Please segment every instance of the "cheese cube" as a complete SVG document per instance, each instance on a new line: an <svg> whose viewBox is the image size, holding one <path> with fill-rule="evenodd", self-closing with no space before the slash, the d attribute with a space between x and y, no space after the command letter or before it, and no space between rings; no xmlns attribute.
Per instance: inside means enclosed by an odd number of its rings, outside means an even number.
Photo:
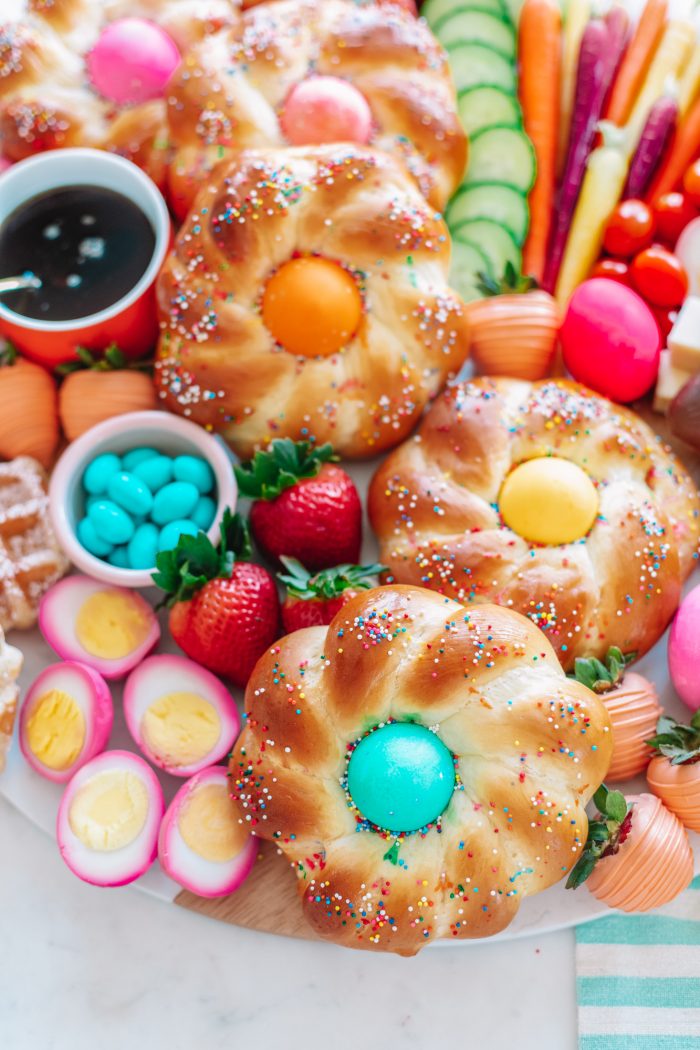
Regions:
<svg viewBox="0 0 700 1050"><path fill-rule="evenodd" d="M673 366L670 349L663 349L660 355L659 369L653 402L653 411L665 415L671 402L677 393L685 384L690 377L689 373Z"/></svg>
<svg viewBox="0 0 700 1050"><path fill-rule="evenodd" d="M676 321L668 337L668 347L670 351L671 363L674 369L679 369L691 374L700 373L700 296L689 296L683 304Z"/></svg>

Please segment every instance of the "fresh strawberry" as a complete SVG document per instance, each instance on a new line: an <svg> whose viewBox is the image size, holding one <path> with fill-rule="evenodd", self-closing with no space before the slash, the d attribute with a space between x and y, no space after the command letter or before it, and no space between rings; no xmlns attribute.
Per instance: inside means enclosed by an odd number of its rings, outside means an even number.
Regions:
<svg viewBox="0 0 700 1050"><path fill-rule="evenodd" d="M251 462L235 467L240 494L254 500L250 515L252 531L259 546L269 556L279 561L283 555L295 558L310 569L315 570L358 561L362 535L362 514L360 498L353 482L345 472L330 462L336 459L329 444L317 448L307 441L294 442L289 439L275 439L266 451L257 452Z"/></svg>
<svg viewBox="0 0 700 1050"><path fill-rule="evenodd" d="M311 575L297 559L282 556L281 560L288 572L277 575L287 588L287 596L282 606L282 621L286 634L302 628L329 624L341 607L361 591L377 585L377 576L386 569L380 564L365 565L343 564Z"/></svg>
<svg viewBox="0 0 700 1050"><path fill-rule="evenodd" d="M163 603L170 608L169 626L173 639L190 658L208 669L229 679L238 686L245 686L258 659L279 635L279 601L274 577L265 569L248 561L251 551L247 525L242 518L227 511L221 526L221 542L218 550L202 531L195 536L183 535L174 550L158 553L153 581L167 593Z"/></svg>

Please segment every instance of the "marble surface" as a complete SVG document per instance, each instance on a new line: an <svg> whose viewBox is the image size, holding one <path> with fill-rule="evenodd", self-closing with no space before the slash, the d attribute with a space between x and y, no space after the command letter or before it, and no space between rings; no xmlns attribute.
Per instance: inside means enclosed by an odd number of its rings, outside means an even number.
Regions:
<svg viewBox="0 0 700 1050"><path fill-rule="evenodd" d="M224 926L130 890L102 891L78 882L63 865L53 843L0 797L0 1043L5 1050L132 1050L170 1048L297 1050L325 1042L336 1050L377 1050L465 1045L485 1050L576 1050L576 1033L573 930L466 949L450 947L426 950L414 961L347 951L328 945L286 940Z"/></svg>

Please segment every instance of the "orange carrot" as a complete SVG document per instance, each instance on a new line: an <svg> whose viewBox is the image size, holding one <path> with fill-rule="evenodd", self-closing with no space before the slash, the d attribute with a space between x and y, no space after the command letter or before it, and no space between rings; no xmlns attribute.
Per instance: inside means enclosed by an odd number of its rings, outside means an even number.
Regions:
<svg viewBox="0 0 700 1050"><path fill-rule="evenodd" d="M519 88L525 129L533 144L537 161L537 176L529 198L530 214L530 231L524 247L523 264L524 272L535 277L538 282L542 280L551 221L555 184L559 115L561 51L562 47L560 7L556 0L525 0L520 15L518 37L520 72Z"/></svg>
<svg viewBox="0 0 700 1050"><path fill-rule="evenodd" d="M686 169L700 154L700 97L692 106L677 131L665 159L651 185L647 197L651 201L676 188Z"/></svg>
<svg viewBox="0 0 700 1050"><path fill-rule="evenodd" d="M652 58L661 38L665 24L668 4L666 0L647 0L640 19L621 65L612 90L605 115L606 119L620 126L625 124L634 104Z"/></svg>

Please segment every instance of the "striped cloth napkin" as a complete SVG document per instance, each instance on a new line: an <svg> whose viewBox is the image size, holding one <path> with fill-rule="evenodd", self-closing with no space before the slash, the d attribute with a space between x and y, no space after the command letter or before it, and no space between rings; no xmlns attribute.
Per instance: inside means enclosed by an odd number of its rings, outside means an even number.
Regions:
<svg viewBox="0 0 700 1050"><path fill-rule="evenodd" d="M579 1050L700 1050L700 879L699 875L677 899L652 914L630 915L619 913L576 927L576 959L579 1033Z"/></svg>

